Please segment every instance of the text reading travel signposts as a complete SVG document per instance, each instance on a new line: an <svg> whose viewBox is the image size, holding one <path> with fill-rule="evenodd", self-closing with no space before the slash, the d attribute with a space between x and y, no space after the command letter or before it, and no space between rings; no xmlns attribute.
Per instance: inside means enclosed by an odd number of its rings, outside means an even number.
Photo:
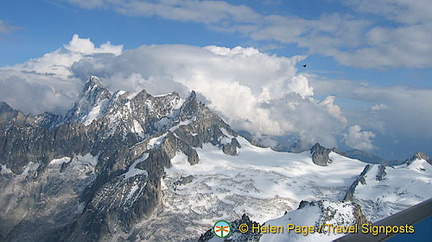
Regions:
<svg viewBox="0 0 432 242"><path fill-rule="evenodd" d="M264 234L271 233L275 234L278 233L292 233L301 234L305 236L309 234L318 233L346 234L349 233L358 233L360 228L360 232L365 234L369 233L373 235L383 234L384 233L387 235L391 233L414 233L414 225L394 226L377 226L369 224L362 224L359 229L359 224L349 226L345 226L329 224L321 224L318 226L301 226L293 224L287 224L286 227L282 226L262 225L252 225L250 229L247 224L241 224L239 227L239 231L246 234L249 230L253 233L259 233Z"/></svg>
<svg viewBox="0 0 432 242"><path fill-rule="evenodd" d="M329 234L351 234L358 233L371 234L375 236L379 234L385 234L387 235L392 233L397 234L410 234L414 233L414 226L408 224L400 226L380 226L369 224L355 224L350 226L346 226L329 224L321 224L317 226L303 226L292 224L288 224L285 226L274 226L269 224L265 225L253 224L249 225L245 223L239 225L238 229L241 233L245 233L252 232L250 233L270 234L293 233L305 236L316 233ZM215 235L221 238L226 238L231 234L232 230L230 224L227 222L222 220L214 224L213 231Z"/></svg>

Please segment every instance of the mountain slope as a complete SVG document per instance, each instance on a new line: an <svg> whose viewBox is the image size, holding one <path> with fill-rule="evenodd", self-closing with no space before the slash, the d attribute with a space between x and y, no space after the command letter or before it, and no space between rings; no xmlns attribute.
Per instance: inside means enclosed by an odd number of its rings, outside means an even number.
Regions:
<svg viewBox="0 0 432 242"><path fill-rule="evenodd" d="M98 78L93 76L86 83L78 101L64 117L51 114L27 116L3 103L0 107L0 190L0 240L17 241L60 241L153 240L179 240L196 239L219 219L233 221L246 214L260 223L282 216L285 212L297 208L302 200L354 201L362 207L367 219L374 221L430 197L432 170L422 155L398 167L372 165L344 157L317 144L311 150L298 154L274 151L268 148L256 147L237 134L219 117L198 101L194 91L184 100L176 93L153 96L144 91L133 93L119 91L111 94ZM377 192L388 193L387 198L382 198Z"/></svg>
<svg viewBox="0 0 432 242"><path fill-rule="evenodd" d="M109 239L113 232L106 229L127 231L133 223L150 215L161 199L161 178L165 168L172 166L170 160L178 151L185 152L191 164L197 163L199 158L194 148L210 142L228 154L234 155L238 146L235 138L228 139L221 129L235 136L229 126L204 106L198 103L194 91L185 101L175 93L153 97L144 91L134 94L120 91L111 95L96 77L92 77L86 84L79 100L64 118L53 119L54 115L42 115L31 118L38 121L29 123L28 119L8 118L14 115L18 118L19 113L6 108L5 120L1 124L2 135L0 139L2 172L1 185L4 191L1 195L2 210L1 223L1 236L9 240L18 240L29 238L91 241ZM70 196L62 196L68 190L57 189L66 182L63 174L76 176L70 179ZM77 174L73 171L82 158L93 160L85 169L78 169ZM55 203L50 209L41 210L44 206L58 200L71 205L58 207ZM79 210L58 222L63 212ZM53 214L45 214L46 210L50 210ZM41 219L49 217L54 219Z"/></svg>

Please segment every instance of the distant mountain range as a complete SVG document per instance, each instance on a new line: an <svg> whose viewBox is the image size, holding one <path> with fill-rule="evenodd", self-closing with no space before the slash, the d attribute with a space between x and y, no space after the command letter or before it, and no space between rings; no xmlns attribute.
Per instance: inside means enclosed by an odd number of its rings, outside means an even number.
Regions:
<svg viewBox="0 0 432 242"><path fill-rule="evenodd" d="M294 142L288 137L284 136L270 137L276 144L271 144L265 139L255 137L247 131L239 131L239 134L246 138L250 142L257 146L264 147L269 147L276 151L291 152L298 153L303 152L310 149L311 145L305 144L302 140L297 138ZM351 158L360 160L368 163L375 164L396 165L401 164L407 160L390 160L382 158L370 152L362 150L354 149L342 151L335 149L333 150L344 156Z"/></svg>
<svg viewBox="0 0 432 242"><path fill-rule="evenodd" d="M349 150L341 152L340 153L345 156L351 158L356 159L370 163L375 164L395 165L397 165L402 163L405 161L391 160L387 160L373 154L369 152L356 149L352 149L354 150Z"/></svg>
<svg viewBox="0 0 432 242"><path fill-rule="evenodd" d="M185 100L176 93L154 96L144 91L133 93L122 91L111 93L96 76L92 76L86 83L77 102L64 116L47 113L33 116L14 109L4 102L0 103L0 218L0 241L175 241L216 240L210 229L217 220L229 220L235 228L240 222L263 224L282 224L289 220L314 226L320 223L331 223L349 226L356 223L375 221L431 197L432 170L430 157L418 152L412 158L397 166L374 165L369 163L383 163L379 158L360 151L341 153L317 144L303 152L296 153L282 152L254 145L236 132L216 114L197 100L194 91ZM236 228L230 239L240 241L247 239L267 241L269 235L242 233ZM313 239L332 239L341 235L318 233ZM360 161L367 158L368 164ZM288 239L281 235L279 240Z"/></svg>

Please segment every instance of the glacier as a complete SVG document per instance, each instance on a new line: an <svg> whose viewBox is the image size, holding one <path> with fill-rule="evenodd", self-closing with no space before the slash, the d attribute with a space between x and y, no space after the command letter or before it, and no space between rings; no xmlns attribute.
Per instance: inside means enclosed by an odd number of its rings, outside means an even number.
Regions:
<svg viewBox="0 0 432 242"><path fill-rule="evenodd" d="M219 240L207 232L217 220L244 221L249 219L261 224L286 224L288 220L312 226L323 221L348 226L360 221L374 222L425 200L431 197L432 179L431 159L420 152L402 164L395 166L368 163L346 157L334 150L328 149L317 144L309 150L299 153L278 152L269 148L257 147L238 134L216 114L197 100L195 92L185 99L175 93L153 96L144 91L137 93L118 91L111 93L96 76L92 76L86 83L79 99L64 117L52 114L26 115L4 104L0 105L0 225L0 240L15 241L143 241L195 241L207 233L205 240ZM315 234L306 236L289 234L255 234L253 240L270 241L299 240L332 240L341 234ZM243 241L247 236L233 232L232 239ZM326 215L323 211L333 211L333 216Z"/></svg>

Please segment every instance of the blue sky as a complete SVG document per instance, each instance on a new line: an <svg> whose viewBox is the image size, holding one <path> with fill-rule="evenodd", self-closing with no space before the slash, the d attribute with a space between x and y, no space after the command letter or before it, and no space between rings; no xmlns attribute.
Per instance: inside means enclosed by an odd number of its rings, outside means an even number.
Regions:
<svg viewBox="0 0 432 242"><path fill-rule="evenodd" d="M202 94L210 106L228 120L235 128L247 130L261 137L276 135L297 136L310 142L318 141L328 146L364 149L388 158L405 158L417 150L432 154L432 129L428 122L432 117L432 4L426 0L411 1L399 0L378 1L374 0L356 1L322 0L298 1L266 0L205 1L161 0L144 1L132 0L20 0L0 2L0 86L0 99L27 112L37 113L42 111L63 112L72 104L89 74L98 74L110 89L122 88L136 91L143 88L163 93L174 87L186 94L193 89ZM240 98L234 98L250 107L251 113L233 114L243 109L230 107L221 97L226 93ZM212 95L207 89L211 80L221 90L220 95ZM224 67L218 62L232 63Z"/></svg>

